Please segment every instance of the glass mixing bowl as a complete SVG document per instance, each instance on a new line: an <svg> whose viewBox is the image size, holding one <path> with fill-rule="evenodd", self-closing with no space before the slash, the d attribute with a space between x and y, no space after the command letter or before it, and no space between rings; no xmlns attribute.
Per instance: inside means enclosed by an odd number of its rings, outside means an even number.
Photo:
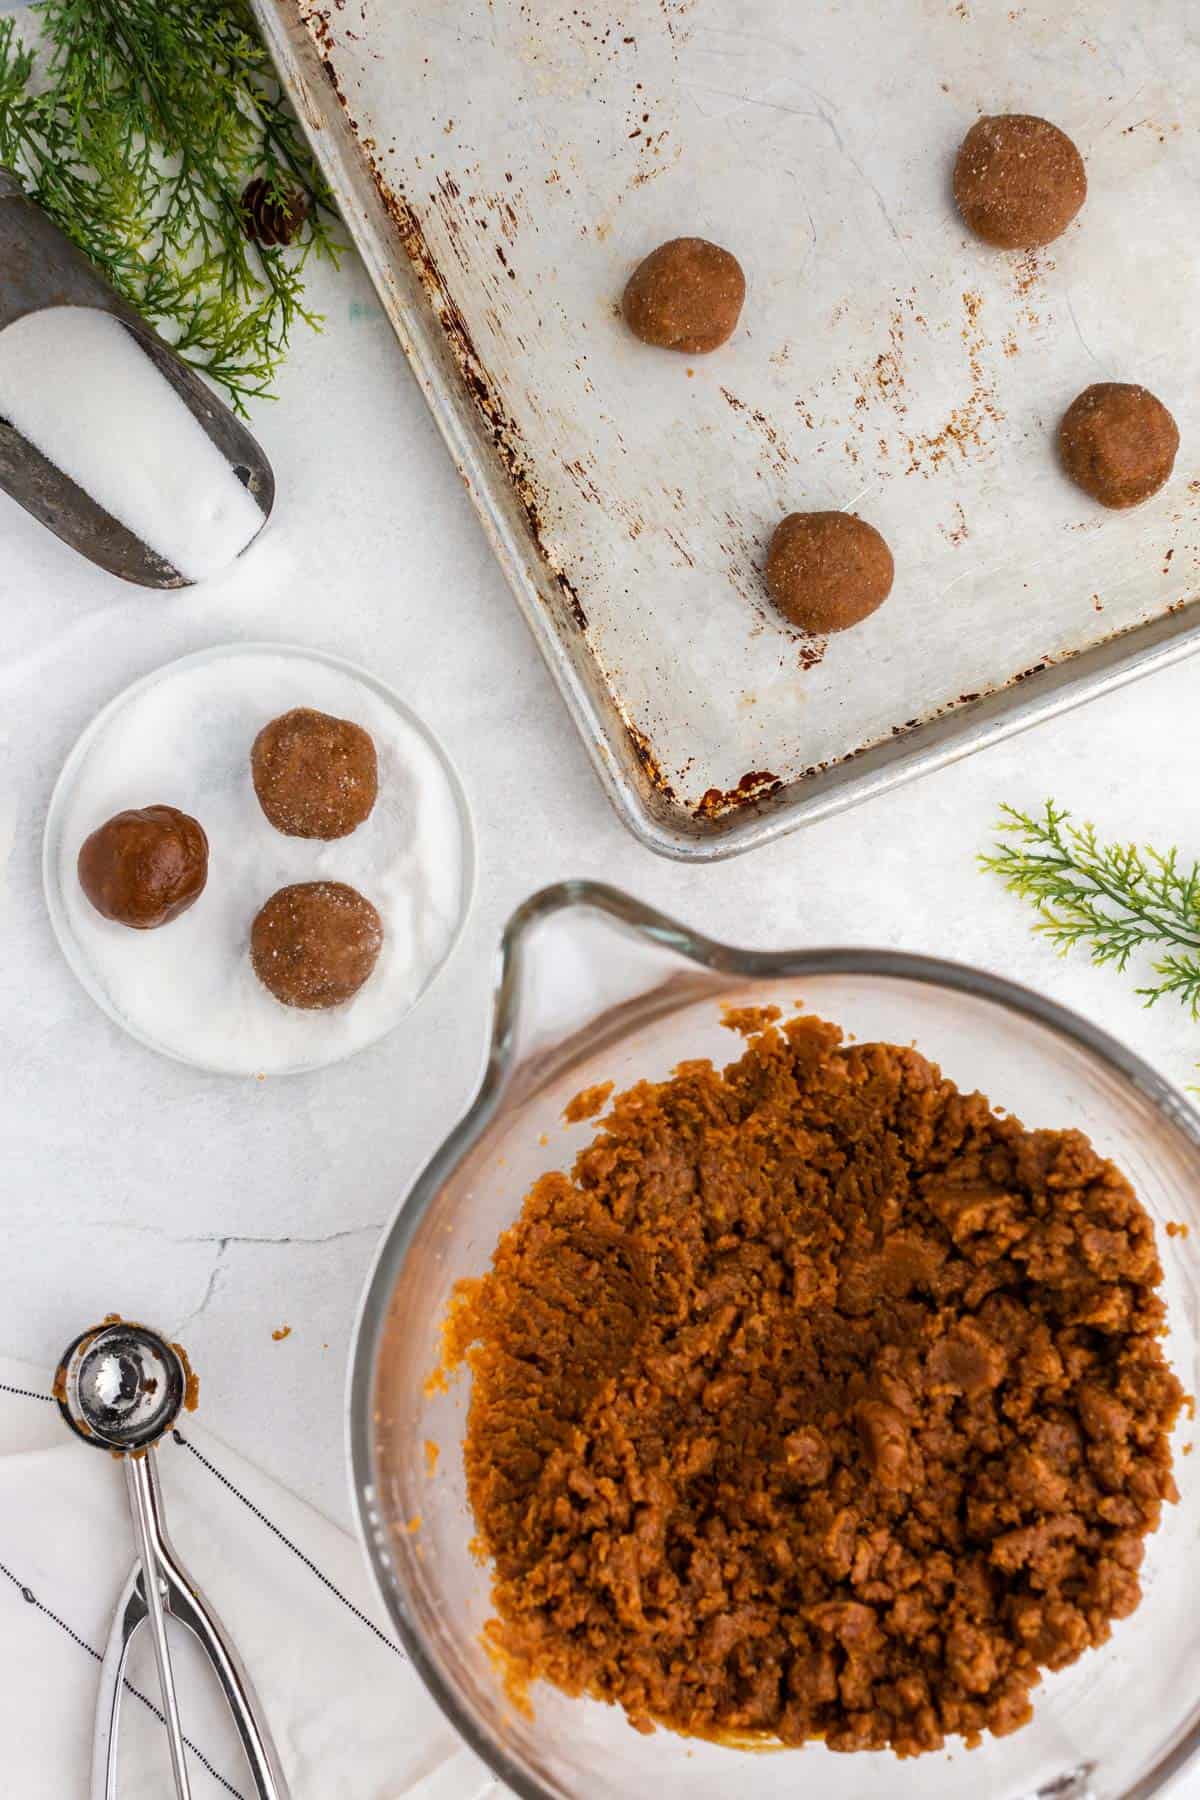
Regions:
<svg viewBox="0 0 1200 1800"><path fill-rule="evenodd" d="M1142 1605L1104 1647L1042 1683L1032 1723L1009 1738L901 1762L887 1753L833 1754L817 1743L800 1751L750 1751L630 1729L621 1710L535 1686L532 1718L514 1710L479 1637L489 1611L489 1571L474 1558L460 1452L469 1378L452 1378L446 1391L425 1385L439 1358L440 1328L455 1281L480 1274L532 1181L547 1168L567 1168L595 1125L563 1126L563 1105L585 1085L664 1077L683 1058L734 1059L740 1044L718 1022L721 1003L800 1003L865 1040L913 1041L963 1089L979 1088L1033 1127L1080 1126L1125 1171L1156 1221L1171 1318L1170 1357L1187 1390L1197 1390L1197 1301L1200 1290L1200 1121L1181 1097L1127 1049L1049 1000L989 974L935 959L860 948L754 953L716 943L611 889L579 881L547 889L520 907L505 931L499 956L492 1037L483 1082L467 1114L418 1178L385 1237L362 1304L351 1378L349 1435L357 1503L368 1552L385 1604L414 1663L451 1721L504 1782L527 1800L779 1800L803 1792L819 1800L932 1800L969 1793L992 1800L1132 1800L1158 1793L1200 1742L1199 1459L1179 1455L1192 1430L1185 1418L1176 1441L1180 1500L1148 1543ZM1191 1236L1167 1236L1168 1219L1190 1225ZM441 1450L431 1473L426 1440Z"/></svg>

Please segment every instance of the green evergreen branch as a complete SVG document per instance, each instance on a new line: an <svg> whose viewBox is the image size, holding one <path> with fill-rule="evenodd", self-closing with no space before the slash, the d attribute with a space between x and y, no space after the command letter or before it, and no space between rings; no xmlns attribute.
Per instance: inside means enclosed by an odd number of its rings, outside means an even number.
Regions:
<svg viewBox="0 0 1200 1800"><path fill-rule="evenodd" d="M237 411L268 392L297 320L319 328L321 321L304 302L304 269L310 254L337 262L342 248L332 231L332 200L275 77L245 0L36 0L37 48L21 40L12 17L0 18L0 161L12 167L30 194L127 299L195 366L226 388ZM288 248L259 248L244 234L241 195L251 177L261 177L280 200L301 192L308 215Z"/></svg>
<svg viewBox="0 0 1200 1800"><path fill-rule="evenodd" d="M1069 812L1048 799L1040 815L1004 805L997 828L1004 838L980 858L981 867L1001 877L1009 891L1032 903L1038 915L1034 926L1064 955L1076 946L1086 946L1092 962L1125 970L1136 951L1157 948L1162 952L1149 964L1156 981L1136 989L1148 1005L1170 994L1186 1007L1193 1019L1200 1018L1200 864L1182 865L1174 847L1165 853L1130 843L1102 843L1090 823L1075 825Z"/></svg>

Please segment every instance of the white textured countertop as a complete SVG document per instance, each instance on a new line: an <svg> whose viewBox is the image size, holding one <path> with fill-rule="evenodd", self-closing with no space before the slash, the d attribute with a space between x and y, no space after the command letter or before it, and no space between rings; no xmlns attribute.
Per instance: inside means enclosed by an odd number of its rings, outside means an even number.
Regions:
<svg viewBox="0 0 1200 1800"><path fill-rule="evenodd" d="M1200 1058L1200 1029L1172 1005L1141 1011L1131 979L1054 956L1028 933L1028 913L973 867L1002 799L1036 806L1048 792L1109 832L1200 849L1195 772L1200 763L1200 662L1186 664L847 815L727 864L691 869L656 859L630 839L609 808L476 524L469 502L366 281L352 262L315 293L329 316L325 335L299 334L275 404L259 407L254 423L276 468L280 494L270 529L230 576L178 595L143 594L91 569L0 496L0 1060L0 1180L4 1229L0 1276L0 1351L52 1365L71 1336L111 1309L147 1318L183 1339L202 1375L205 1424L337 1520L350 1520L343 1452L343 1374L358 1294L377 1237L410 1177L464 1106L475 1080L487 1019L489 964L503 919L531 889L565 875L600 875L725 938L763 946L854 941L933 951L980 963L1032 984L1103 1023L1182 1085ZM133 679L182 653L236 638L289 640L342 654L390 681L441 736L462 773L476 814L482 858L478 901L463 944L432 990L388 1040L339 1067L265 1082L200 1075L137 1046L95 1008L60 958L42 904L39 851L48 796L68 748L98 708Z"/></svg>

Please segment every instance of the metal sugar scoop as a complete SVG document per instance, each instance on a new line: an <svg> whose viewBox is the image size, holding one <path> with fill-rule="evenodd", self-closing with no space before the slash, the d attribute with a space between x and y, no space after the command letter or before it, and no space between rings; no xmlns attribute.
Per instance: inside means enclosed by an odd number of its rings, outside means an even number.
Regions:
<svg viewBox="0 0 1200 1800"><path fill-rule="evenodd" d="M288 1800L288 1789L255 1692L225 1631L176 1557L166 1532L154 1445L172 1427L187 1396L189 1373L178 1349L143 1325L115 1320L81 1334L64 1353L53 1388L65 1421L78 1436L118 1457L123 1464L139 1560L122 1592L102 1662L92 1764L91 1800L117 1800L119 1712L130 1645L139 1625L148 1620L154 1645L177 1800L192 1800L165 1621L170 1618L187 1627L206 1654L226 1699L246 1755L258 1800Z"/></svg>
<svg viewBox="0 0 1200 1800"><path fill-rule="evenodd" d="M28 199L15 175L0 165L0 331L31 313L54 307L92 308L119 321L168 383L258 505L265 523L272 509L276 486L270 463L254 437L204 381L105 280L87 258L35 203ZM170 589L190 585L190 579L96 501L0 415L0 487L83 556L115 575L147 588Z"/></svg>

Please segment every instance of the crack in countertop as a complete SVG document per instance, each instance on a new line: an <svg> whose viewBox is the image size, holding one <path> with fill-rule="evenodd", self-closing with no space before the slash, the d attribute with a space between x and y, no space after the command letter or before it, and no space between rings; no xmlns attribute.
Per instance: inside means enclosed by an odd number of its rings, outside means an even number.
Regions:
<svg viewBox="0 0 1200 1800"><path fill-rule="evenodd" d="M371 1222L323 1234L310 1235L299 1233L275 1235L212 1231L204 1233L177 1234L159 1226L142 1222L108 1220L85 1220L77 1222L77 1229L97 1231L125 1231L143 1235L158 1236L171 1243L183 1245L216 1245L223 1251L231 1245L290 1246L302 1247L323 1245L371 1233L381 1233L387 1221Z"/></svg>

